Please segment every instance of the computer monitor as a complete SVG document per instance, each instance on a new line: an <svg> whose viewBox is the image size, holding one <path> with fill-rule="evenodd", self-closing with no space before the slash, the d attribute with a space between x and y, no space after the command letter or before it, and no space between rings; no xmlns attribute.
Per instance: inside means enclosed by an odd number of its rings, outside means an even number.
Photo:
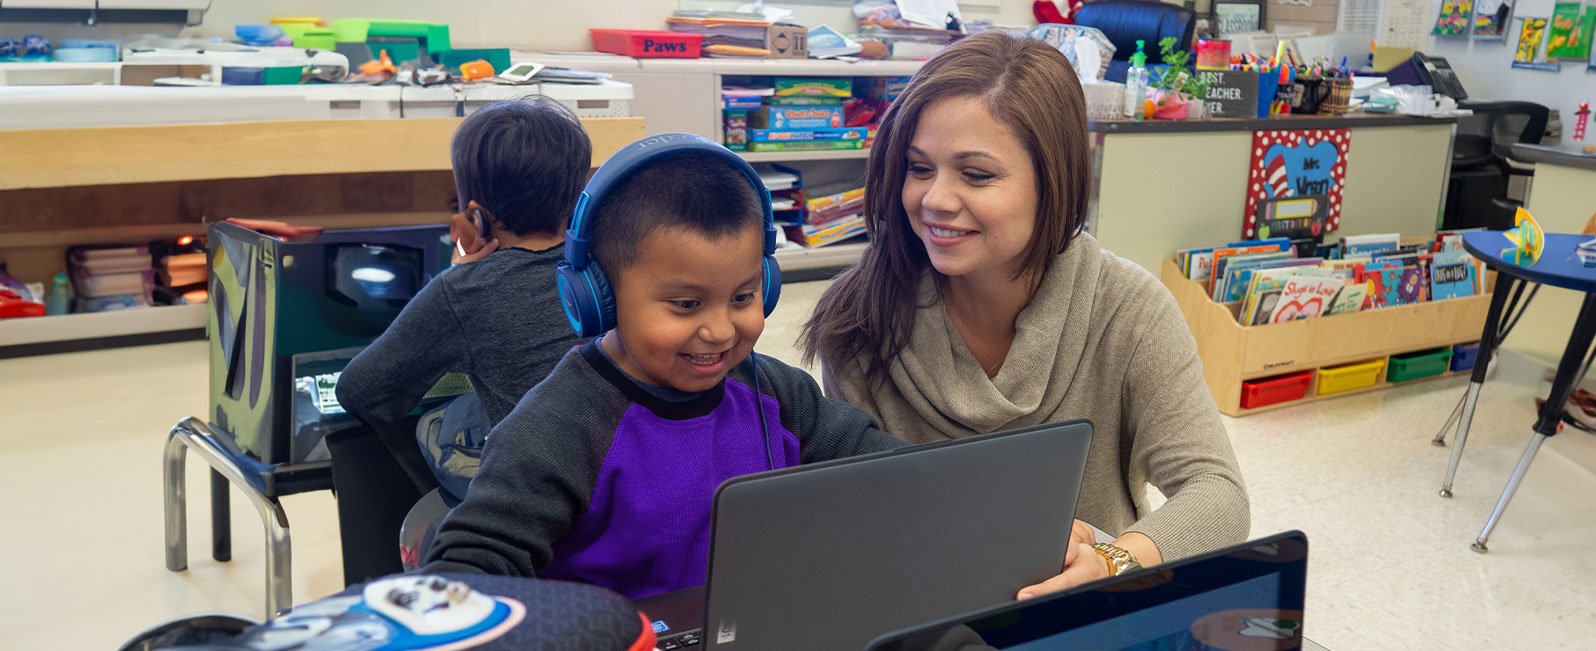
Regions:
<svg viewBox="0 0 1596 651"><path fill-rule="evenodd" d="M211 423L225 433L224 444L268 464L305 462L325 459L324 435L355 422L338 408L333 392L343 366L381 333L432 277L448 266L451 247L446 224L372 229L329 230L305 241L288 241L231 223L218 223L210 227L207 244L211 306L209 317Z"/></svg>

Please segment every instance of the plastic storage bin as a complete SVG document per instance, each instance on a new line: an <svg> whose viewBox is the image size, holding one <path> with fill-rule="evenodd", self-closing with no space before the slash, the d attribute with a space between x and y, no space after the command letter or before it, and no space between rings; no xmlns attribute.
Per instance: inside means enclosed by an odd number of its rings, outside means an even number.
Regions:
<svg viewBox="0 0 1596 651"><path fill-rule="evenodd" d="M1313 371L1303 371L1295 373L1244 381L1240 404L1243 409L1251 409L1304 398L1313 377Z"/></svg>
<svg viewBox="0 0 1596 651"><path fill-rule="evenodd" d="M590 28L594 50L640 58L699 58L704 35L664 31L610 29Z"/></svg>
<svg viewBox="0 0 1596 651"><path fill-rule="evenodd" d="M1439 375L1447 371L1452 357L1452 349L1449 347L1437 349L1392 355L1387 378L1388 382L1401 382Z"/></svg>
<svg viewBox="0 0 1596 651"><path fill-rule="evenodd" d="M1479 351L1479 342L1455 345L1453 348L1453 353L1449 369L1455 371L1469 370L1473 368Z"/></svg>
<svg viewBox="0 0 1596 651"><path fill-rule="evenodd" d="M1372 386L1376 384L1384 367L1384 360L1377 359L1368 361L1322 368L1318 370L1319 378L1317 392L1320 396Z"/></svg>

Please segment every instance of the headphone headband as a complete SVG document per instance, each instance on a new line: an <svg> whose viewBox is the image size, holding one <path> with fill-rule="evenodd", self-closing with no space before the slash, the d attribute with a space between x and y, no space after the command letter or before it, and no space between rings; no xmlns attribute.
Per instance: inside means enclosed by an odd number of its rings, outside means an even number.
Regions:
<svg viewBox="0 0 1596 651"><path fill-rule="evenodd" d="M639 168L661 157L687 152L701 152L713 155L732 166L746 178L759 196L764 232L763 254L767 256L774 254L776 234L769 192L753 167L746 161L720 144L698 135L683 133L666 133L644 138L619 150L603 163L591 178L578 199L567 235L565 249L566 261L577 270L585 269L592 261L588 246L596 214L606 195Z"/></svg>

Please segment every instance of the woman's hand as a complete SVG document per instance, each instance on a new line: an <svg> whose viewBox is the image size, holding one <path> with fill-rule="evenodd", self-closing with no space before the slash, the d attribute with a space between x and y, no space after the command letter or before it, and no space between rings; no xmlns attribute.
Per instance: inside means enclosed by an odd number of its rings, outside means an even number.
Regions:
<svg viewBox="0 0 1596 651"><path fill-rule="evenodd" d="M1069 546L1066 553L1065 568L1062 573L1041 583L1023 588L1017 595L1017 599L1022 600L1108 577L1112 574L1107 560L1090 547L1097 542L1095 530L1088 524L1077 519L1072 526Z"/></svg>

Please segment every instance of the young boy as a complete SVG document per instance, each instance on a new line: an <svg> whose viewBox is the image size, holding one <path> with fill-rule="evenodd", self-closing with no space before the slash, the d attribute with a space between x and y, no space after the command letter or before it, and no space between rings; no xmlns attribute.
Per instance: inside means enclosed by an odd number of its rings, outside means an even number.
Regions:
<svg viewBox="0 0 1596 651"><path fill-rule="evenodd" d="M729 159L716 154L689 152L668 155L636 169L600 199L589 242L594 257L615 290L614 329L567 355L546 380L534 387L489 437L480 471L467 497L441 525L424 570L534 576L595 584L637 599L705 582L713 493L722 481L743 474L906 446L879 430L866 412L826 398L808 374L751 351L764 327L762 286L763 210L756 189Z"/></svg>
<svg viewBox="0 0 1596 651"><path fill-rule="evenodd" d="M410 302L385 332L346 366L337 385L337 397L342 406L374 429L421 492L437 485L413 434L398 425L430 389L448 371L467 374L490 427L505 418L526 391L546 376L565 353L579 343L560 314L560 303L554 282L556 265L563 257L564 231L590 167L591 144L577 117L569 109L543 96L484 107L463 120L452 140L451 155L461 213L451 219L451 232L461 240L486 243L463 263L440 274ZM475 222L488 232L478 233Z"/></svg>

